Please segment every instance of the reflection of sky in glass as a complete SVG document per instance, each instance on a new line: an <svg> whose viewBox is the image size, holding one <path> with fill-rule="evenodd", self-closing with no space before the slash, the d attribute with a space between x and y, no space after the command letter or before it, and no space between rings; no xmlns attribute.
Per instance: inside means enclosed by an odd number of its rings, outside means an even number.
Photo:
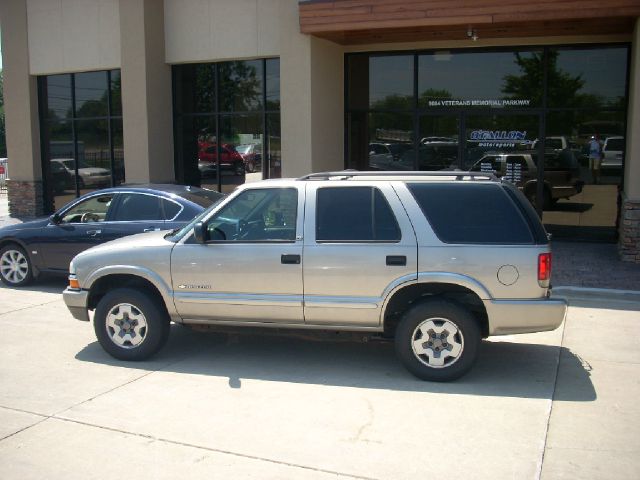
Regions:
<svg viewBox="0 0 640 480"><path fill-rule="evenodd" d="M521 68L515 61L515 56L513 52L482 52L480 53L454 53L450 55L427 54L419 56L419 95L428 89L439 90L445 90L452 94L450 98L467 100L502 99L506 95L502 92L505 76L522 74ZM533 58L533 53L521 52L521 58ZM540 91L543 86L539 85Z"/></svg>
<svg viewBox="0 0 640 480"><path fill-rule="evenodd" d="M76 113L80 111L84 104L91 102L105 102L104 107L100 110L103 116L107 114L106 106L107 94L107 71L93 72L75 74L75 81ZM96 114L98 110L91 113Z"/></svg>
<svg viewBox="0 0 640 480"><path fill-rule="evenodd" d="M627 48L608 48L606 49L564 50L559 50L557 65L560 70L574 76L581 75L584 85L579 93L604 96L609 103L614 102L620 97L625 97L626 78Z"/></svg>
<svg viewBox="0 0 640 480"><path fill-rule="evenodd" d="M402 55L404 56L392 56L370 57L369 64L369 85L370 105L391 96L413 97L413 56Z"/></svg>
<svg viewBox="0 0 640 480"><path fill-rule="evenodd" d="M70 117L71 101L71 84L70 75L53 75L47 77L47 86L48 108L51 115L60 118Z"/></svg>
<svg viewBox="0 0 640 480"><path fill-rule="evenodd" d="M266 59L266 94L267 108L277 105L279 106L280 100L280 63L279 59Z"/></svg>

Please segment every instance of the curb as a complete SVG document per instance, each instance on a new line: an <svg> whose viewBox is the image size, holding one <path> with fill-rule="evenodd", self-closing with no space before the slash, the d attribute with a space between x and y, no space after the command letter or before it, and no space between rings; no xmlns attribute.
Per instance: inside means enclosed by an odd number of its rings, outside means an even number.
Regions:
<svg viewBox="0 0 640 480"><path fill-rule="evenodd" d="M609 300L633 302L640 302L640 291L634 290L626 290L568 286L560 286L552 288L552 297L563 298L567 300L575 299L588 300Z"/></svg>

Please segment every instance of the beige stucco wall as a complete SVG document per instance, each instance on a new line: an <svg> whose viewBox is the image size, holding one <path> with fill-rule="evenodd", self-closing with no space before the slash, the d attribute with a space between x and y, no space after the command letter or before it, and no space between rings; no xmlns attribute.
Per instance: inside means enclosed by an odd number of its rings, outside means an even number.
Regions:
<svg viewBox="0 0 640 480"><path fill-rule="evenodd" d="M27 9L25 0L1 0L0 5L0 18L1 24L4 92L4 103L6 127L6 136L10 178L16 181L26 181L41 180L42 176L40 162L40 138L38 116L36 78L29 75L29 58L27 34Z"/></svg>
<svg viewBox="0 0 640 480"><path fill-rule="evenodd" d="M279 15L281 0L164 0L166 44L166 63L175 63L278 56L280 48L280 38L279 31L283 22ZM284 0L288 4L297 6L296 0Z"/></svg>
<svg viewBox="0 0 640 480"><path fill-rule="evenodd" d="M164 15L161 0L120 0L120 25L122 49L122 94L125 172L127 182L150 182L161 183L174 181L171 68L164 62Z"/></svg>
<svg viewBox="0 0 640 480"><path fill-rule="evenodd" d="M27 0L28 28L30 71L32 75L40 75L57 73L120 68L120 48L119 5L118 0Z"/></svg>
<svg viewBox="0 0 640 480"><path fill-rule="evenodd" d="M342 46L327 41L301 34L299 30L297 1L281 0L280 7L281 125L283 170L282 175L286 177L297 177L313 172L342 169L344 165L344 144L343 65L344 59Z"/></svg>
<svg viewBox="0 0 640 480"><path fill-rule="evenodd" d="M627 146L625 164L624 191L626 199L633 201L640 201L640 19L637 19L635 29L631 57L629 88L629 96L627 130Z"/></svg>

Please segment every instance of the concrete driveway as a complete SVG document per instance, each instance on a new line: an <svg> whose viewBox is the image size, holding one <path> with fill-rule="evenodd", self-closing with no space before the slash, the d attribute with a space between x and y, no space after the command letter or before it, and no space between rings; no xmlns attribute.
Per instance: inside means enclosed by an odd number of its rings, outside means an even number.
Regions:
<svg viewBox="0 0 640 480"><path fill-rule="evenodd" d="M640 478L640 302L601 298L573 299L567 322L555 332L492 339L483 343L479 363L469 375L454 383L440 384L417 381L400 366L390 344L319 341L282 336L201 334L174 325L167 347L151 362L121 363L108 356L96 342L91 325L73 320L59 294L65 282L51 279L25 290L0 289L0 479L219 478L297 479L320 478L414 479L419 478L474 479Z"/></svg>

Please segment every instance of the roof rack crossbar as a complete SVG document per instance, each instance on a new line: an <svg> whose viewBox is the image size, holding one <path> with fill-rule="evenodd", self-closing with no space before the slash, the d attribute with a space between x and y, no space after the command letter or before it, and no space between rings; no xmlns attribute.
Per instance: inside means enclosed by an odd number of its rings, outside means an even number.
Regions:
<svg viewBox="0 0 640 480"><path fill-rule="evenodd" d="M449 171L378 171L367 171L346 170L342 171L317 172L300 177L296 180L327 180L333 178L337 180L344 180L355 177L453 177L457 180L462 180L466 178L473 180L482 178L488 180L499 181L495 174L488 172Z"/></svg>

